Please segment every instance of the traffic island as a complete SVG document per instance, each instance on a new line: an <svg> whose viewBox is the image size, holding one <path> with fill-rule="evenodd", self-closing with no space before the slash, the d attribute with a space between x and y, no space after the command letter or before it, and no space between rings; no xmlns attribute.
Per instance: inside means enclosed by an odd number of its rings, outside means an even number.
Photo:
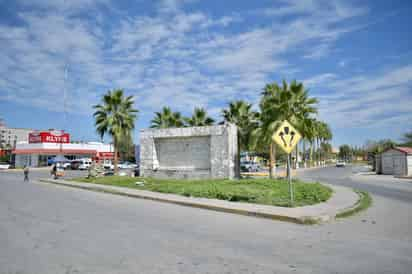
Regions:
<svg viewBox="0 0 412 274"><path fill-rule="evenodd" d="M292 207L282 199L272 199L274 203L283 206L278 206L245 202L241 195L229 197L219 197L215 198L195 197L197 190L198 196L202 195L201 190L193 186L190 190L190 183L185 184L184 192L179 194L171 193L178 188L171 183L167 184L164 182L157 185L159 192L154 191L153 187L154 182L145 182L140 178L126 178L123 180L133 180L133 184L129 185L123 181L123 185L118 182L116 185L109 184L107 180L117 181L115 177L111 179L104 178L94 182L83 182L63 180L57 180L43 179L39 181L58 185L109 193L136 198L147 199L181 205L238 214L291 222L301 224L312 224L328 222L334 219L338 213L350 208L358 202L359 198L358 194L348 188L338 186L304 183L295 184L296 188L301 184L309 187L315 185L322 186L322 190L326 189L330 190L330 194L324 202L316 202L309 205L307 201L304 203L296 196L301 206ZM218 189L213 192L203 187L203 191L212 197L216 197L216 195L221 195ZM264 186L265 180L248 180L251 186L258 181ZM306 198L314 194L307 190ZM278 182L287 188L287 183ZM248 190L243 189L245 196ZM259 195L255 193L255 200ZM312 196L309 201L313 200Z"/></svg>

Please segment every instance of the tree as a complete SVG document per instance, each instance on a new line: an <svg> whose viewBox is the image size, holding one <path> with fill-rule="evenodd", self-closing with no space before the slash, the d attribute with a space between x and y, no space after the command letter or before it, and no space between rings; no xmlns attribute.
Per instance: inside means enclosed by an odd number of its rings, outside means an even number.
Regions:
<svg viewBox="0 0 412 274"><path fill-rule="evenodd" d="M187 126L209 126L214 124L215 120L212 118L207 116L207 113L205 109L201 108L195 108L193 113L191 117L184 118L184 122L185 121Z"/></svg>
<svg viewBox="0 0 412 274"><path fill-rule="evenodd" d="M332 133L329 126L324 122L320 121L316 121L314 125L315 131L315 136L317 147L317 161L319 166L322 161L322 144L332 139Z"/></svg>
<svg viewBox="0 0 412 274"><path fill-rule="evenodd" d="M134 127L135 120L137 117L138 110L133 108L134 101L132 96L125 97L122 89L116 89L118 90L108 91L103 97L102 104L98 104L92 107L96 110L93 115L95 120L96 131L103 140L104 134L109 134L112 138L114 146L114 172L117 173L118 155L119 142L124 138L129 138Z"/></svg>
<svg viewBox="0 0 412 274"><path fill-rule="evenodd" d="M412 131L409 132L404 134L403 138L403 142L402 144L403 146L407 146L412 147Z"/></svg>
<svg viewBox="0 0 412 274"><path fill-rule="evenodd" d="M284 80L281 87L276 83L269 84L265 86L259 106L260 107L259 126L253 133L254 139L254 144L269 146L270 156L270 162L269 166L270 170L269 174L271 178L273 178L276 147L271 139L272 135L279 126L283 120L288 120L292 125L297 126L304 118L306 116L317 113L315 105L318 102L316 98L309 97L308 92L304 87L303 84L293 81L288 85Z"/></svg>
<svg viewBox="0 0 412 274"><path fill-rule="evenodd" d="M122 136L122 137L119 141L118 149L121 161L127 161L134 162L135 160L135 154L133 141L131 135L127 136Z"/></svg>
<svg viewBox="0 0 412 274"><path fill-rule="evenodd" d="M304 167L306 167L307 154L306 147L306 141L308 141L311 145L312 147L312 142L316 133L315 130L315 126L316 120L313 118L308 114L304 114L302 118L297 125L297 128L300 132L302 136L302 143L303 147L302 150ZM311 147L309 155L311 160L312 158L312 154L311 156L312 149Z"/></svg>
<svg viewBox="0 0 412 274"><path fill-rule="evenodd" d="M257 126L257 120L259 116L258 112L252 111L252 104L246 102L241 100L229 102L228 108L222 110L222 115L225 122L233 123L237 126L238 148L238 152L237 157L238 167L240 167L240 152L243 150L249 150L251 147L251 136L252 132ZM239 169L237 173L239 174Z"/></svg>
<svg viewBox="0 0 412 274"><path fill-rule="evenodd" d="M172 112L170 108L168 107L163 107L162 111L160 112L155 112L155 116L151 121L151 128L164 128L179 127L183 127L184 125L182 117L180 113L178 112Z"/></svg>
<svg viewBox="0 0 412 274"><path fill-rule="evenodd" d="M393 148L396 144L393 140L389 139L384 139L377 141L373 141L369 140L367 141L365 147L367 151L373 153L373 154L377 154L381 153L390 148Z"/></svg>
<svg viewBox="0 0 412 274"><path fill-rule="evenodd" d="M341 145L339 148L339 152L338 154L339 158L346 161L350 159L352 154L352 150L351 150L350 146L345 144L346 145Z"/></svg>

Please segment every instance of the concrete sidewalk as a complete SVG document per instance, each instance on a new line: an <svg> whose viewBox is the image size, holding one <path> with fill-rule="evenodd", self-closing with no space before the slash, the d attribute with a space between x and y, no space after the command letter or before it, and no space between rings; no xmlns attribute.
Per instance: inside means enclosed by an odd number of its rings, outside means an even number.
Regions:
<svg viewBox="0 0 412 274"><path fill-rule="evenodd" d="M40 179L41 182L50 183L57 185L84 189L101 192L104 192L131 197L171 203L181 205L244 215L253 216L297 223L302 224L308 224L328 222L334 220L337 214L353 208L357 203L359 199L359 195L349 188L338 186L328 185L334 192L331 198L326 202L314 205L294 208L280 207L248 203L232 202L222 200L202 198L188 197L172 194L167 194L156 192L106 185L59 180L45 179Z"/></svg>

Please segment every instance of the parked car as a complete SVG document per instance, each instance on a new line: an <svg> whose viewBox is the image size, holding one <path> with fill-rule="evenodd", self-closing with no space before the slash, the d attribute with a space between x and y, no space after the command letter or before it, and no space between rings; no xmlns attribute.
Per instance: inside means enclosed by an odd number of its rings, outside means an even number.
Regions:
<svg viewBox="0 0 412 274"><path fill-rule="evenodd" d="M71 162L70 169L74 170L78 170L81 163L81 161L79 160L72 160Z"/></svg>
<svg viewBox="0 0 412 274"><path fill-rule="evenodd" d="M106 170L114 170L114 165L113 164L109 162L110 163L103 163L103 168Z"/></svg>
<svg viewBox="0 0 412 274"><path fill-rule="evenodd" d="M62 163L64 169L67 170L65 169L70 169L71 167L71 162L70 161Z"/></svg>
<svg viewBox="0 0 412 274"><path fill-rule="evenodd" d="M71 161L71 166L70 164L71 169L76 170L88 170L92 163L92 160L89 158L85 158L83 159L78 159Z"/></svg>
<svg viewBox="0 0 412 274"><path fill-rule="evenodd" d="M129 162L126 161L126 162L119 163L118 165L119 169L133 169L137 167L137 165L133 163Z"/></svg>
<svg viewBox="0 0 412 274"><path fill-rule="evenodd" d="M339 160L336 162L336 167L345 167L346 164L345 161Z"/></svg>
<svg viewBox="0 0 412 274"><path fill-rule="evenodd" d="M260 167L261 166L257 163L250 161L244 161L246 162L241 162L240 166L241 170L242 171L251 172L255 172L259 171Z"/></svg>
<svg viewBox="0 0 412 274"><path fill-rule="evenodd" d="M10 168L10 164L8 163L1 162L0 165L0 169L9 169Z"/></svg>

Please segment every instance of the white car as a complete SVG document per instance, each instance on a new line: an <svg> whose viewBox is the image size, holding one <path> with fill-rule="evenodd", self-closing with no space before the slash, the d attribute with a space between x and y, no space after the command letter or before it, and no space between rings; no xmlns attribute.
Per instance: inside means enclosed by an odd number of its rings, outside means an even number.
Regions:
<svg viewBox="0 0 412 274"><path fill-rule="evenodd" d="M81 159L75 160L80 162L80 164L78 168L80 170L88 170L92 163L92 159L86 158L85 159Z"/></svg>
<svg viewBox="0 0 412 274"><path fill-rule="evenodd" d="M137 165L133 163L127 162L122 162L124 163L119 163L118 166L118 168L123 169L133 169L137 167Z"/></svg>
<svg viewBox="0 0 412 274"><path fill-rule="evenodd" d="M244 161L246 162L241 162L240 166L242 171L251 172L255 172L259 171L260 167L261 166L257 163L250 161Z"/></svg>
<svg viewBox="0 0 412 274"><path fill-rule="evenodd" d="M10 167L11 166L7 163L0 163L0 169L9 169Z"/></svg>
<svg viewBox="0 0 412 274"><path fill-rule="evenodd" d="M66 169L70 169L71 167L71 162L65 162L63 163L63 167L66 171Z"/></svg>
<svg viewBox="0 0 412 274"><path fill-rule="evenodd" d="M104 163L103 165L104 169L109 170L114 170L114 165L111 163Z"/></svg>
<svg viewBox="0 0 412 274"><path fill-rule="evenodd" d="M345 167L346 165L345 161L339 160L336 162L336 167Z"/></svg>

